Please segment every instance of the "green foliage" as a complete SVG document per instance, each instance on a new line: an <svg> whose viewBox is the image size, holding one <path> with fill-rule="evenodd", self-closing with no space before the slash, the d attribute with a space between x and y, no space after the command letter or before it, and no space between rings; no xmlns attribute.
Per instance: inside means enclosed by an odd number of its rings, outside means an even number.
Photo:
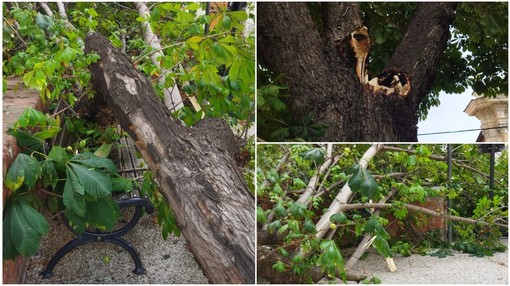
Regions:
<svg viewBox="0 0 510 286"><path fill-rule="evenodd" d="M316 166L317 166L321 165L324 161L325 157L325 153L323 149L321 148L314 148L301 153L300 156L305 160L309 160L314 162Z"/></svg>
<svg viewBox="0 0 510 286"><path fill-rule="evenodd" d="M283 261L278 261L274 264L273 264L272 268L276 270L276 271L281 273L285 272L286 267L285 263L281 262Z"/></svg>
<svg viewBox="0 0 510 286"><path fill-rule="evenodd" d="M344 260L338 247L336 243L332 240L328 240L324 239L320 244L320 255L316 263L321 267L322 270L326 272L329 277L336 277L336 271L340 271L342 279L346 280L346 274L343 268L344 264Z"/></svg>
<svg viewBox="0 0 510 286"><path fill-rule="evenodd" d="M144 179L141 188L141 193L147 195L155 207L158 212L158 223L162 228L162 235L165 240L167 239L169 234L173 234L175 236L180 236L181 232L176 220L173 212L168 205L159 191L153 177L153 173L148 171L144 172L143 179Z"/></svg>
<svg viewBox="0 0 510 286"><path fill-rule="evenodd" d="M391 248L391 252L393 253L397 253L401 255L406 257L411 255L411 247L410 243L401 241L397 241Z"/></svg>
<svg viewBox="0 0 510 286"><path fill-rule="evenodd" d="M28 200L27 192L31 190L38 184L52 192L47 201L49 209L53 212L63 210L71 226L77 233L81 233L90 227L105 231L112 231L120 215L120 209L118 204L112 197L112 191L131 191L135 182L131 179L121 178L114 163L107 157L111 149L111 144L103 144L91 152L93 147L81 146L82 152L69 146L65 147L55 145L46 153L32 151L27 154L22 153L17 156L7 172L5 186L13 191L6 205L6 211L4 217L4 259L11 259L18 255L31 256L37 251L42 236L47 234L47 222L36 210L31 208L28 203L38 203L37 199ZM54 121L49 117L33 110L28 110L18 119L10 133L16 136L23 133L24 138L41 138L50 139L49 134L54 136L55 132L44 132L53 127ZM142 191L148 193L158 209L158 220L162 226L164 238L171 232L179 236L180 231L177 227L174 216L157 191L150 175L145 175ZM18 143L23 150L33 146L33 140L19 140ZM96 130L89 130L88 135L95 134ZM91 142L89 137L80 141Z"/></svg>
<svg viewBox="0 0 510 286"><path fill-rule="evenodd" d="M288 88L284 83L284 75L275 75L264 67L259 65L257 72L257 127L258 137L268 141L275 141L277 142L290 141L298 142L303 141L313 141L317 138L323 136L328 125L320 122L312 122L312 114L307 114L296 119L288 112L286 98L289 96L285 93Z"/></svg>
<svg viewBox="0 0 510 286"><path fill-rule="evenodd" d="M87 88L90 80L90 74L84 70L93 62L98 61L98 55L85 55L82 49L83 44L78 31L65 28L64 20L49 17L33 10L25 8L26 3L20 5L12 5L12 9L7 9L4 5L4 22L6 28L3 32L9 35L3 39L4 46L3 55L7 60L3 62L4 76L16 75L22 77L24 84L29 87L40 91L42 99L52 99L62 98L68 100L72 106L81 95L92 95L91 90ZM85 88L78 92L72 89L75 84Z"/></svg>
<svg viewBox="0 0 510 286"><path fill-rule="evenodd" d="M379 189L377 184L375 180L367 169L362 167L358 165L352 165L347 172L352 175L348 182L349 186L353 192L359 192L365 196L369 199L374 199L378 197L380 193L379 194Z"/></svg>
<svg viewBox="0 0 510 286"><path fill-rule="evenodd" d="M380 255L391 258L395 253L405 256L416 253L444 256L456 249L476 255L486 255L505 248L499 243L501 229L492 223L506 221L507 216L508 153L505 149L498 157L496 164L495 189L488 190L489 155L479 153L478 145L473 144L453 145L453 165L451 183L447 178L446 149L446 145L392 145L390 150L380 151L365 169L359 166L359 159L370 146L366 144L334 145L333 155L340 155L337 163L328 170L328 174L321 175L315 194L341 181L340 186L323 193L320 197L314 197L308 206L296 202L301 194L292 190L301 190L318 170L310 160L304 160L302 154L317 148L310 144L260 144L257 153L257 186L264 185L263 191L257 193L258 207L256 216L260 226L267 224L268 232L276 234L281 241L279 246L298 245L300 250L306 252L306 256L295 256L289 251L291 263L286 266L299 275L306 275L311 267L320 265L326 272L331 265L342 266L340 258L344 254L339 245L351 234L357 237L368 233L375 236L372 244ZM370 209L346 211L332 215L325 227L337 231L331 239L316 239L317 230L315 223L322 217L345 183L349 184L353 193L352 203L367 203L370 198L370 192L362 191L362 183L368 180L374 194L372 200L377 201L391 190L397 191L389 201L392 205L389 211L395 215L398 223L403 225L424 223L429 216L405 209L404 204L424 202L429 198L450 196L453 200L452 214L479 220L490 224L481 223L474 225L454 222L454 237L456 244L451 245L433 238L434 231L424 234L425 239L418 248L404 236L391 238L386 230L388 210L381 209L381 216L375 216ZM288 159L276 171L276 166L281 163L281 158L288 153ZM274 210L274 217L271 221L267 215ZM334 275L332 267L329 274Z"/></svg>
<svg viewBox="0 0 510 286"><path fill-rule="evenodd" d="M11 196L7 201L5 207L3 221L3 259L13 259L20 255L27 257L32 256L38 250L41 238L48 233L49 225L45 218L26 201L23 196Z"/></svg>

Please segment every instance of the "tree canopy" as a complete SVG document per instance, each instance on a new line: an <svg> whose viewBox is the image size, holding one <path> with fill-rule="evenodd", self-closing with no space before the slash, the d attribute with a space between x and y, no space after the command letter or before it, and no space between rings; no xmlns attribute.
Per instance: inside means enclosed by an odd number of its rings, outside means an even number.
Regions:
<svg viewBox="0 0 510 286"><path fill-rule="evenodd" d="M73 105L79 99L93 96L89 85L90 75L87 68L98 57L83 54L83 41L88 31L97 31L109 38L116 47L121 48L130 56L137 68L153 79L155 88L162 97L164 88L171 88L176 84L181 91L187 95L182 98L187 104L175 114L188 125L192 125L204 117L224 117L233 127L240 121L252 121L254 110L254 31L246 32L245 21L251 16L244 11L225 11L205 16L206 3L152 3L147 17L141 16L133 3L113 3L85 2L65 3L64 14L58 12L57 3L48 3L50 16L42 4L13 2L3 4L4 17L3 28L3 78L15 75L22 77L25 85L40 91L43 98L50 100L63 98ZM158 38L163 50L157 51L145 41L143 25L147 21ZM188 102L187 97L195 97L202 109L198 112ZM163 52L156 65L149 57L157 52ZM209 25L209 30L205 34L205 25ZM163 75L164 81L158 81ZM169 70L166 74L161 70Z"/></svg>

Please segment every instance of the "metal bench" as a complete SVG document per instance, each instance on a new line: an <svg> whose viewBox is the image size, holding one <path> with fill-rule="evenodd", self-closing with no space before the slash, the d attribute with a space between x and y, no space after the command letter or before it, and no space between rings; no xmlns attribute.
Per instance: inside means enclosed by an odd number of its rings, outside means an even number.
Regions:
<svg viewBox="0 0 510 286"><path fill-rule="evenodd" d="M129 193L113 194L121 209L134 207L134 211L131 217L124 226L110 232L105 232L98 230L87 230L79 235L70 225L64 214L60 215L69 230L76 234L75 238L59 249L49 262L45 270L40 274L45 278L51 278L53 275L53 269L63 257L74 249L82 245L95 242L108 242L119 246L125 249L131 256L135 265L134 273L140 275L145 273L139 254L131 244L121 237L134 228L140 219L144 208L146 213L150 214L154 212L154 207L150 201L146 196L141 196L139 190L133 190ZM119 150L118 158L119 172L125 177L139 178L146 169L138 167L138 159L135 152L135 147L130 137L122 137L120 142L123 147ZM54 139L53 144L58 144L64 147L63 143L68 145L73 139L64 131Z"/></svg>

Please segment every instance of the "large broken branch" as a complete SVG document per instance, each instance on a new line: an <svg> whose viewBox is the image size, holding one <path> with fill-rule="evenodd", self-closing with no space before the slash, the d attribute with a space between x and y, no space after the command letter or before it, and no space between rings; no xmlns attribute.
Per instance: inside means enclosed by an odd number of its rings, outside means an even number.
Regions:
<svg viewBox="0 0 510 286"><path fill-rule="evenodd" d="M255 221L254 210L255 200L234 160L235 140L232 131L224 121L219 119L204 119L191 128L186 127L178 120L174 118L158 97L148 79L133 67L127 56L114 47L106 38L96 33L88 33L86 41L85 53L97 53L101 59L90 66L94 84L98 97L104 97L119 124L128 132L145 161L154 174L163 195L173 211L177 222L192 252L211 283L236 284L255 282Z"/></svg>
<svg viewBox="0 0 510 286"><path fill-rule="evenodd" d="M373 235L373 234L369 233L365 234L361 242L358 247L351 256L345 265L344 269L351 269L354 265L371 245L370 241L372 241ZM384 198L379 201L379 203L384 203L390 198L397 192L397 189L392 189ZM379 208L378 210L375 211L373 215L378 216L380 212Z"/></svg>
<svg viewBox="0 0 510 286"><path fill-rule="evenodd" d="M352 191L348 185L349 184L345 184L329 207L327 212L324 214L316 225L317 232L316 237L321 239L325 236L329 229L330 219L332 215L342 211L343 207L349 202L353 195ZM373 144L365 153L359 161L360 167L365 168L375 155L380 151L383 146L382 144Z"/></svg>

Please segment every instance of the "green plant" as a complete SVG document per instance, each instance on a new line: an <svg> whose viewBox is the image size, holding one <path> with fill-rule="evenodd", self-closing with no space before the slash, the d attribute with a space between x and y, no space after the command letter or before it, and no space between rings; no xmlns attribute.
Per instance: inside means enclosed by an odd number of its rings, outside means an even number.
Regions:
<svg viewBox="0 0 510 286"><path fill-rule="evenodd" d="M4 259L12 259L19 255L30 256L37 251L42 236L48 233L48 222L33 206L40 208L41 203L36 197L31 195L31 190L40 187L50 191L43 191L48 194L47 205L53 213L63 211L71 226L78 234L91 227L106 231L113 229L120 215L118 203L112 197L112 192L128 192L139 186L138 182L120 176L114 163L107 157L111 149L111 144L103 144L95 148L84 146L75 147L69 146L52 146L46 154L40 150L45 143L41 138L49 139L59 131L58 121L38 111L28 108L8 132L18 139L18 143L25 152L18 155L8 170L4 184L12 192L5 206L4 225ZM159 193L150 173L146 173L141 187L142 193L147 193L158 210L158 221L162 227L162 232L165 240L169 233L180 234L172 212ZM93 142L88 138L83 138L80 142ZM95 130L90 130L89 135L96 134Z"/></svg>
<svg viewBox="0 0 510 286"><path fill-rule="evenodd" d="M333 145L333 156L337 162L320 175L309 204L297 203L312 177L318 174L317 164L324 160L321 146L307 144L281 145L269 144L258 146L257 169L258 198L257 219L259 226L267 226L268 233L274 233L280 242L277 247L284 247L291 262L286 267L307 279L312 267L320 266L331 276L342 276L342 268L337 268L339 272L334 272L327 267L340 266L340 257L344 258L344 251L341 247L348 236L356 238L366 234L374 235L372 245L383 257L392 257L395 252L407 257L413 253L430 254L441 257L452 253L452 248L478 255L503 248L496 243L501 236L500 228L493 223L504 222L507 216L506 201L508 197L503 190L507 180L507 150L502 152L496 165L497 182L498 188L491 190L485 187L488 181L483 173L488 172L488 157L478 151L477 145L454 145L452 180L455 185L448 182L447 167L444 156L446 149L444 145L387 145L364 168L360 164L360 159L370 146L362 144L350 145ZM455 210L463 211L463 216L479 220L480 224L469 224L454 222L456 243L452 245L440 239L439 232L431 231L422 235L424 239L417 247L405 236L391 238L385 227L389 224L384 215L391 212L404 224L422 225L428 216L405 208L408 204L425 201L434 197L454 197L452 215L459 215ZM329 236L318 240L317 233L324 230L315 228L346 183L349 187L353 197L345 210L331 215L324 226ZM390 192L394 193L387 202L392 202L388 210L380 209L381 216L376 216L372 208L349 209L349 204L362 204L379 201L383 197L388 196ZM487 198L492 191L495 195L491 199ZM474 173L481 178L472 179ZM335 246L340 255L336 254Z"/></svg>

